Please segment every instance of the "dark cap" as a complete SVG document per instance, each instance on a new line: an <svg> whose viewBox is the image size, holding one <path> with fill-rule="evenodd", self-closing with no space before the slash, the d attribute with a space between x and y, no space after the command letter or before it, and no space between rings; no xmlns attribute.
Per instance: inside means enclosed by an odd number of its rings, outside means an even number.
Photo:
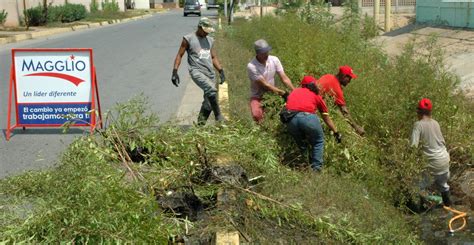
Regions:
<svg viewBox="0 0 474 245"><path fill-rule="evenodd" d="M272 48L264 39L260 39L256 41L255 40L254 47L257 54L264 53L265 53L269 52Z"/></svg>

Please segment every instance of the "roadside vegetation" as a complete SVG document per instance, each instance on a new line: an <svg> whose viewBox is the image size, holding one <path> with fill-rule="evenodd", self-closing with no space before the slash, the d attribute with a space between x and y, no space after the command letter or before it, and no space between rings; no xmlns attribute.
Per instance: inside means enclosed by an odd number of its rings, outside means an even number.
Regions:
<svg viewBox="0 0 474 245"><path fill-rule="evenodd" d="M425 42L408 45L400 55L394 59L390 59L376 46L365 40L365 22L351 12L347 12L355 18L343 18L342 22L336 23L330 18L318 18L322 21L308 23L306 16L289 14L274 18L270 17L238 24L238 28L230 28L221 35L219 50L225 67L233 67L228 72L232 113L236 116L246 115L246 120L251 121L248 102L248 80L246 72L246 64L254 55L253 42L260 38L266 39L273 48L272 53L280 58L287 74L296 85L304 75L312 75L316 77L329 73L336 73L339 66L347 64L352 66L359 76L345 90L349 108L357 121L364 125L367 135L362 138L356 135L338 114L336 108L331 108L332 114L345 139L342 146L334 144L332 138L328 138L325 150L325 157L329 171L363 181L367 187L388 201L404 203L417 190L413 188L419 172L424 163L418 155L410 149L408 142L413 124L416 119L416 103L420 98L429 97L435 105L433 117L439 121L445 136L452 158L452 169L454 174L464 169L466 164L472 161L473 149L471 140L474 130L473 126L472 107L456 89L458 80L454 75L446 71L443 65L442 51L438 47L434 37ZM277 114L282 104L281 98L267 99L267 114L265 125L277 138L281 136L282 145L287 147L282 152L287 153L296 148L279 123Z"/></svg>
<svg viewBox="0 0 474 245"><path fill-rule="evenodd" d="M6 21L8 15L8 11L7 13L3 8L2 11L0 13L0 26L4 26L3 25Z"/></svg>
<svg viewBox="0 0 474 245"><path fill-rule="evenodd" d="M93 22L127 18L144 14L147 11L141 10L129 10L124 12L120 11L117 0L107 0L99 4L96 0L92 2L89 7L90 11L87 11L86 6L79 4L74 4L68 3L61 5L54 6L46 3L25 10L24 21L25 26L60 26L79 21L88 21Z"/></svg>
<svg viewBox="0 0 474 245"><path fill-rule="evenodd" d="M74 142L64 154L58 167L50 171L34 172L0 181L2 215L0 229L0 240L40 242L88 242L123 241L163 243L177 235L201 238L202 233L209 234L223 228L221 220L230 220L255 243L272 243L277 239L299 243L306 243L314 241L363 243L381 241L416 241L405 222L389 202L371 197L363 185L346 178L340 178L328 174L316 175L307 170L296 171L281 164L278 155L281 147L269 132L258 127L236 122L221 127L207 126L202 128L194 127L186 131L174 126L163 125L157 129L157 118L147 113L146 102L140 96L123 105L118 105L116 112L107 116L110 120L105 130L93 136L84 136ZM249 192L229 183L208 182L206 176L210 167L218 166L224 161L242 166L248 178L264 176ZM184 217L162 208L157 201L160 197L186 191L193 193L202 201L206 218ZM238 196L233 204L237 209L232 212L221 212L215 201L218 189L224 187L237 190Z"/></svg>
<svg viewBox="0 0 474 245"><path fill-rule="evenodd" d="M218 54L226 70L229 83L231 121L224 125L182 129L173 123L159 124L158 118L150 112L145 98L138 97L118 106L106 116L106 128L91 136L84 135L69 146L55 169L28 173L0 181L0 241L36 243L69 242L73 243L124 242L164 244L179 237L207 242L215 231L223 229L237 229L244 241L254 244L328 244L377 244L381 243L414 244L421 243L415 231L416 216L409 216L406 206L416 192L416 177L424 163L408 146L408 140L415 117L415 104L422 97L428 97L434 102L434 116L441 124L452 158L452 171L455 177L469 161L472 165L474 125L473 109L455 89L457 79L443 68L442 56L433 39L425 43L409 45L396 59L390 59L369 41L364 31L371 24L349 10L341 23L311 11L311 19L305 11L248 21L238 21L217 34ZM264 124L258 127L251 121L248 102L249 91L246 64L253 56L253 41L264 37L273 47L272 53L280 58L287 74L296 86L303 75L309 74L318 77L327 73L335 73L339 65L350 64L359 76L345 90L349 108L358 122L365 127L367 135L363 138L355 134L334 107L330 108L332 117L343 136L343 144L337 145L328 133L326 138L324 172L316 174L306 168L305 159L297 154L296 147L278 120L278 112L283 104L281 97L268 96L265 106L267 111ZM245 181L231 181L215 173L221 168L228 165L241 167L240 177ZM198 208L172 209L166 197L188 196ZM221 188L233 189L237 195L230 202L230 209L217 204L216 199ZM420 44L425 52L418 53Z"/></svg>

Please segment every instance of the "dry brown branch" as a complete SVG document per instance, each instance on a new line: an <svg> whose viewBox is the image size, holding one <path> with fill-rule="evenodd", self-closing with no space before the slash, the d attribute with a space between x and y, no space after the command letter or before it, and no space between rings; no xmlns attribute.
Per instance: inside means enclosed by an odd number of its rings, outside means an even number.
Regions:
<svg viewBox="0 0 474 245"><path fill-rule="evenodd" d="M113 142L115 148L120 156L123 164L124 166L127 170L132 176L135 181L138 179L137 175L134 170L130 167L129 163L132 162L132 161L128 153L127 152L125 147L117 132L113 126L112 129L114 134L113 137L117 140L113 140L114 144ZM141 176L142 178L144 177L142 176Z"/></svg>

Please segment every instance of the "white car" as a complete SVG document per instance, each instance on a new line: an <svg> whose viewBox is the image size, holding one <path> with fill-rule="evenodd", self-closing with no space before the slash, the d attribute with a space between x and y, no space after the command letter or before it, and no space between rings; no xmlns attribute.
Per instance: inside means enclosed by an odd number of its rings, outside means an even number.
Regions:
<svg viewBox="0 0 474 245"><path fill-rule="evenodd" d="M220 6L217 2L216 0L208 0L207 4L207 8L208 10L212 8L214 8L219 9L220 7Z"/></svg>

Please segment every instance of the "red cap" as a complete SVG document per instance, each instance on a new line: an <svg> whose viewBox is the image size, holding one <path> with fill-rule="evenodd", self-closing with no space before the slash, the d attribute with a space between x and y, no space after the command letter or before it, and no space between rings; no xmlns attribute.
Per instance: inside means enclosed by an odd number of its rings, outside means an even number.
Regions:
<svg viewBox="0 0 474 245"><path fill-rule="evenodd" d="M316 79L312 76L304 76L304 77L301 82L301 85L305 85L309 84L313 82L316 82Z"/></svg>
<svg viewBox="0 0 474 245"><path fill-rule="evenodd" d="M429 99L425 98L424 98L420 100L418 106L419 109L427 110L431 111L432 109L432 103Z"/></svg>
<svg viewBox="0 0 474 245"><path fill-rule="evenodd" d="M353 69L349 66L341 66L340 68L339 66L339 71L341 74L350 76L352 79L356 79L357 77L358 76L353 73Z"/></svg>

